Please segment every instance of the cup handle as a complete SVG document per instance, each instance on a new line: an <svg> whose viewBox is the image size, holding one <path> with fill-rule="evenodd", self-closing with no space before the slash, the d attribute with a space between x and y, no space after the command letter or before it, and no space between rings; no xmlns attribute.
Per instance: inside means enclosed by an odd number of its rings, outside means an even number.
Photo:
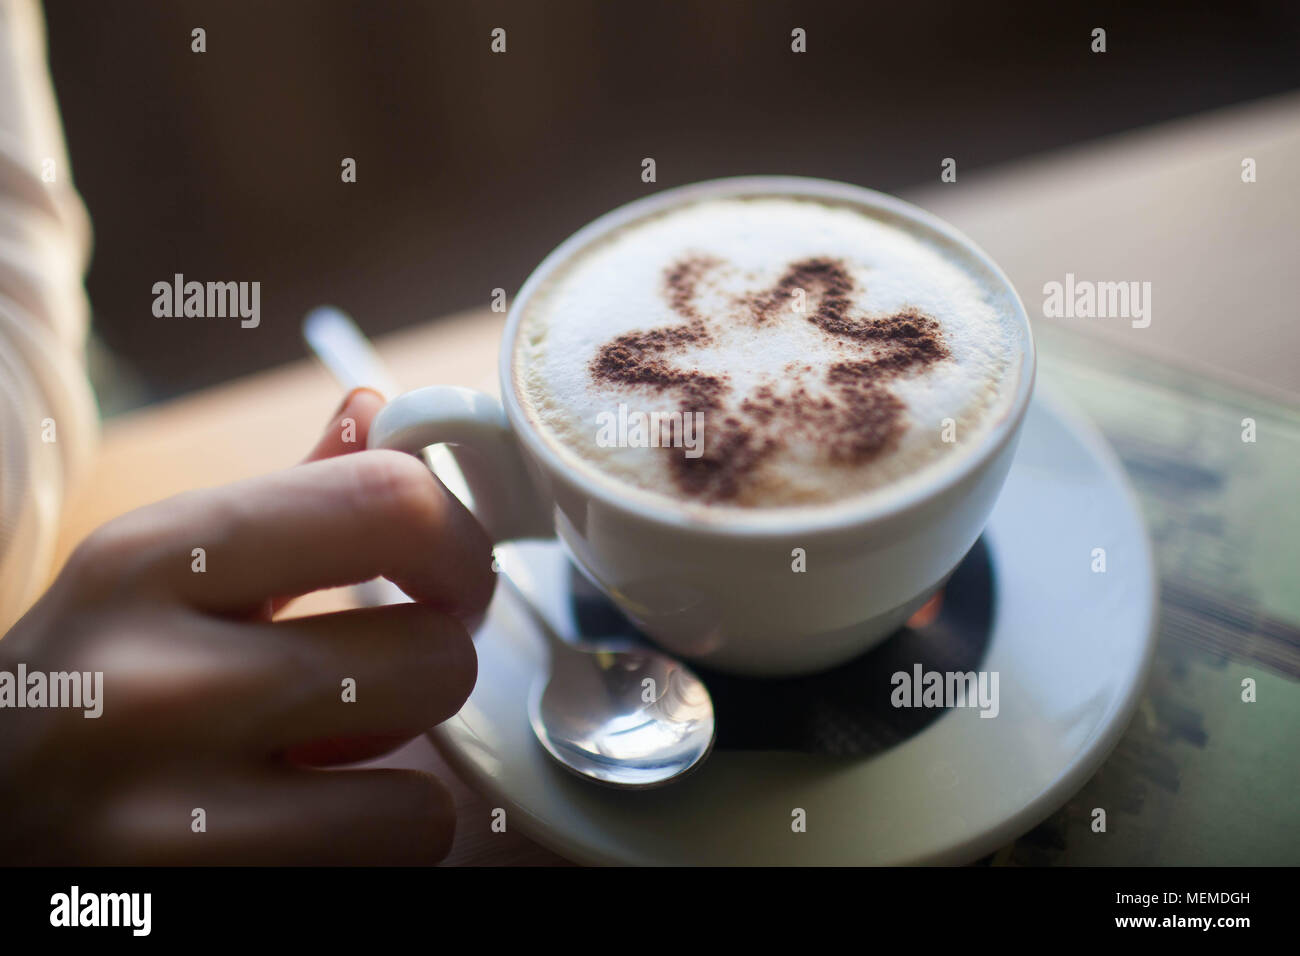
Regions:
<svg viewBox="0 0 1300 956"><path fill-rule="evenodd" d="M377 414L369 430L368 449L394 449L418 456L429 445L448 444L473 497L473 512L495 543L527 538L550 537L555 533L549 510L529 477L517 440L500 403L487 394L455 386L429 386L398 395Z"/></svg>

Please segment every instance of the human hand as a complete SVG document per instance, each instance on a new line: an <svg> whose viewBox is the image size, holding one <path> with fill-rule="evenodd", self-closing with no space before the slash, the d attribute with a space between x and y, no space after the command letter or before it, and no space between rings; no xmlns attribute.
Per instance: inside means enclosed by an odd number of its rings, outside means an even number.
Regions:
<svg viewBox="0 0 1300 956"><path fill-rule="evenodd" d="M478 664L465 624L485 610L493 589L490 541L472 517L415 457L384 451L341 454L365 446L366 428L381 403L376 394L355 391L305 465L250 480L183 494L114 519L83 541L47 593L0 642L0 672L101 672L100 716L88 719L80 708L0 708L0 858L7 862L96 864L171 863L421 863L438 861L450 847L455 812L447 789L429 774L392 769L322 770L320 764L377 755L457 712L473 688ZM416 603L273 621L273 611L295 595L381 576L396 582ZM350 417L357 427L356 443L340 441L339 423ZM355 681L355 702L344 701L344 680ZM196 833L197 810L202 810L206 829Z"/></svg>

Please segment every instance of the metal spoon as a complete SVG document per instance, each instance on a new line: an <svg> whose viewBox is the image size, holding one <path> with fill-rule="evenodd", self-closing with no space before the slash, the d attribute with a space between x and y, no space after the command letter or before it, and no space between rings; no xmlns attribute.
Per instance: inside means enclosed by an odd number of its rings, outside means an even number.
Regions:
<svg viewBox="0 0 1300 956"><path fill-rule="evenodd" d="M503 568L498 575L545 636L550 654L550 669L535 678L528 701L529 719L535 735L550 756L571 772L616 788L639 789L664 785L694 769L710 753L715 735L714 707L706 686L687 666L662 652L621 642L579 647L563 640ZM390 379L371 343L347 316L334 308L319 308L306 316L303 333L311 349L345 389L368 384L388 396ZM442 448L428 450L426 457L445 484L468 504L464 480L450 455Z"/></svg>
<svg viewBox="0 0 1300 956"><path fill-rule="evenodd" d="M547 752L567 770L608 785L623 788L644 788L662 785L690 771L710 753L715 733L714 707L706 686L687 666L662 652L621 641L597 642L584 646L571 644L560 637L511 577L502 573L501 580L527 611L548 642L550 669L537 675L529 692L528 709L532 730Z"/></svg>

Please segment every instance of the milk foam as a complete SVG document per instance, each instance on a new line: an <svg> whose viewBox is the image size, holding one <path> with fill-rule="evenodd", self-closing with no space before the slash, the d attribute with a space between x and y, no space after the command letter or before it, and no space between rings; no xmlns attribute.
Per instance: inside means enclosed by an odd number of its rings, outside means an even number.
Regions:
<svg viewBox="0 0 1300 956"><path fill-rule="evenodd" d="M686 345L665 360L670 367L724 378L723 409L708 412L703 438L706 447L722 448L734 424L762 429L762 423L743 410L743 400L760 392L790 399L797 390L817 402L841 403L841 392L826 377L834 363L883 355L888 343L843 343L782 301L761 324L754 321L754 295L773 288L794 262L833 259L853 280L846 315L853 322L911 311L937 322L947 355L935 363L905 371L881 385L898 401L896 436L879 453L863 461L834 461L824 436L789 421L772 425L776 447L738 480L735 494L708 501L710 509L814 505L838 501L930 469L971 447L1009 405L1016 389L1022 335L1005 291L944 240L862 208L808 199L765 197L703 199L629 224L578 252L537 289L521 322L514 355L515 389L540 432L571 462L587 464L603 477L683 502L692 498L673 472L683 448L600 446L600 425L623 406L631 412L671 411L682 406L680 393L642 385L608 384L592 374L592 362L602 348L622 334L683 327L686 321L665 292L665 274L688 257L711 263L694 304L709 334L707 343ZM807 289L807 311L816 310L819 296Z"/></svg>

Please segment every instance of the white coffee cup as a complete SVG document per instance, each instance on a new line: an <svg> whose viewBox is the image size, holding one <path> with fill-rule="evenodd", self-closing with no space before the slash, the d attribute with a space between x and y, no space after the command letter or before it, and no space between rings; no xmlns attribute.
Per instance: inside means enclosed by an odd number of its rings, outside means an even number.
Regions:
<svg viewBox="0 0 1300 956"><path fill-rule="evenodd" d="M431 386L401 395L384 407L371 425L369 446L418 453L430 444L450 444L473 495L476 515L496 542L557 535L579 568L651 638L669 651L721 670L748 675L793 675L825 669L861 653L896 630L940 588L978 538L1007 476L1033 386L1036 359L1028 320L1010 281L980 249L949 225L910 204L873 191L839 183L791 177L749 177L708 182L666 191L612 211L580 230L551 253L525 282L507 318L499 366L503 400L459 387ZM836 507L795 515L787 509L758 509L751 515L706 521L594 478L562 459L527 418L514 384L515 336L531 296L554 270L595 239L630 222L670 206L711 196L778 194L853 203L876 210L955 247L988 275L1016 320L1021 341L1015 395L976 440L979 444L925 481L899 483ZM802 553L807 571L795 572L795 553Z"/></svg>

